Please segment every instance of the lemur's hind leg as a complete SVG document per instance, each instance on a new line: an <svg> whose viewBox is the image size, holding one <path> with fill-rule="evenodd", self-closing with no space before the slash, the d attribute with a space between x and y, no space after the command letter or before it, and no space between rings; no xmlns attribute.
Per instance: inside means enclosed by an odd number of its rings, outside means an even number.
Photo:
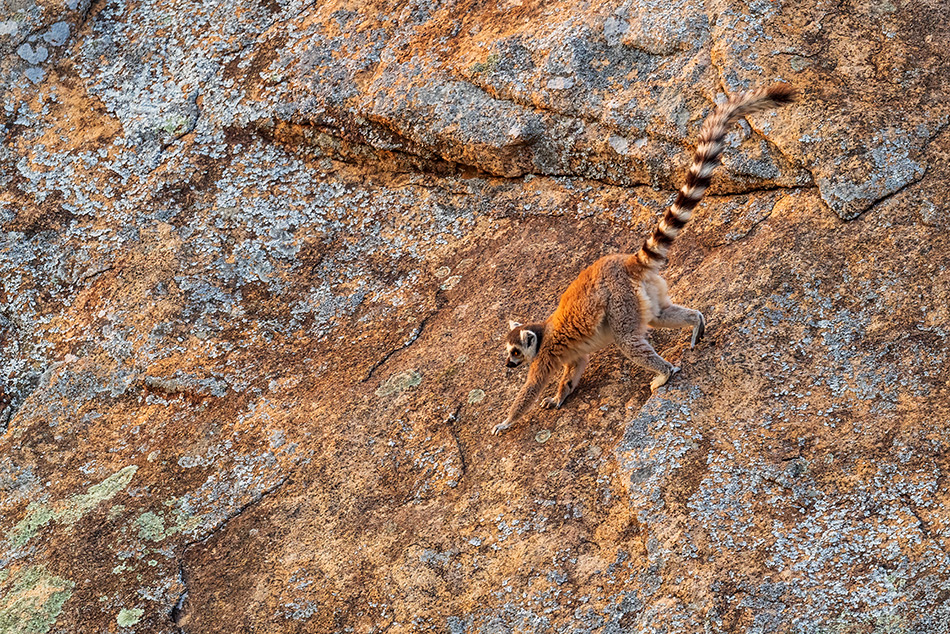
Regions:
<svg viewBox="0 0 950 634"><path fill-rule="evenodd" d="M579 359L577 363L565 365L563 374L558 387L557 395L551 399L551 397L544 399L542 403L545 407L552 408L559 408L570 394L574 391L579 383L580 378L589 362L590 355L585 355Z"/></svg>
<svg viewBox="0 0 950 634"><path fill-rule="evenodd" d="M693 327L690 348L694 347L703 336L705 328L705 321L704 317L700 311L678 305L672 304L661 310L658 316L650 321L650 326L658 328L678 328Z"/></svg>
<svg viewBox="0 0 950 634"><path fill-rule="evenodd" d="M628 281L611 284L611 305L608 311L608 323L618 347L627 358L638 365L652 371L657 375L650 384L651 390L655 390L666 383L671 375L680 370L659 356L646 339L646 317L641 313L651 299L647 291L647 300L641 303L640 298Z"/></svg>
<svg viewBox="0 0 950 634"><path fill-rule="evenodd" d="M632 336L624 338L618 334L616 342L622 353L631 361L638 365L656 373L650 385L651 391L654 391L666 383L673 374L679 371L679 367L674 366L658 355L642 335Z"/></svg>

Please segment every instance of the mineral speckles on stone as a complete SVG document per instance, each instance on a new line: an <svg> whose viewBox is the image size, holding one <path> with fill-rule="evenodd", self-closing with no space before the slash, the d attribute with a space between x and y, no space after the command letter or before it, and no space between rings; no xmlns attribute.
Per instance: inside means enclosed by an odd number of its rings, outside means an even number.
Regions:
<svg viewBox="0 0 950 634"><path fill-rule="evenodd" d="M851 171L846 168L853 164L846 158L840 161L841 174L817 180L823 197L829 206L845 220L851 220L867 209L871 204L921 178L926 168L920 163L910 158L910 151L916 153L914 146L919 142L901 129L888 129L878 134L869 141L870 145L868 156L873 167L861 171L870 172L863 181L846 180Z"/></svg>
<svg viewBox="0 0 950 634"><path fill-rule="evenodd" d="M626 2L607 19L603 27L608 43L613 46L620 44L654 55L671 55L680 50L695 48L705 44L708 39L708 25L705 12L698 10L694 0L688 0L685 7L681 5L674 7L665 2L654 0L648 0L641 3Z"/></svg>
<svg viewBox="0 0 950 634"><path fill-rule="evenodd" d="M930 0L903 11L891 4L686 2L410 3L217 2L16 2L0 22L0 230L0 425L7 426L0 458L0 612L25 599L40 631L314 631L511 631L822 632L847 628L940 632L947 621L945 540L947 448L946 411L946 237L918 223L940 224L947 113L946 8ZM646 374L612 351L595 356L578 392L557 412L538 409L521 429L484 441L517 385L497 365L509 312L544 314L580 269L602 254L635 247L672 199L702 117L729 92L785 78L803 93L796 105L752 117L735 131L710 194L674 247L666 274L675 300L707 313L707 339L691 351L681 333L654 331L652 341L684 370L652 397ZM129 482L109 476L125 464L139 467ZM536 431L557 428L556 442L537 443Z"/></svg>
<svg viewBox="0 0 950 634"><path fill-rule="evenodd" d="M821 623L821 606L830 602L871 620L894 613L895 601L902 601L899 589L909 579L947 565L947 554L929 538L926 526L919 521L901 489L906 481L897 472L866 471L868 478L851 476L844 491L837 490L833 498L822 488L828 472L807 473L807 467L762 464L737 466L735 461L747 462L738 455L712 455L708 474L690 507L719 552L740 551L771 553L766 565L777 572L790 570L806 572L807 582L784 585L785 602L813 597L802 605L816 605L798 611L797 620L802 623ZM755 507L765 503L788 520L775 520L765 537L752 538L755 518L763 516L763 510ZM858 570L848 578L855 586L843 596L837 596L838 576L841 567ZM909 565L903 553L922 546L928 554L918 563Z"/></svg>

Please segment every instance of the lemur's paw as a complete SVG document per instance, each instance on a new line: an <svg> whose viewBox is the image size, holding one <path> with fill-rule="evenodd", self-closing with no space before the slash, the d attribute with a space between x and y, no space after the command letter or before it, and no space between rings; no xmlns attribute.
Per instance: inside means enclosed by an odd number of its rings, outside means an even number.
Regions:
<svg viewBox="0 0 950 634"><path fill-rule="evenodd" d="M671 371L667 374L658 374L653 380L650 385L651 392L655 392L658 388L666 384L669 379L676 373L680 371L680 368L675 366L671 366Z"/></svg>
<svg viewBox="0 0 950 634"><path fill-rule="evenodd" d="M557 398L553 397L549 397L542 400L542 406L549 409L556 409L560 407L561 402L559 402Z"/></svg>
<svg viewBox="0 0 950 634"><path fill-rule="evenodd" d="M694 328L692 334L690 348L692 348L703 338L705 329L705 319L701 312L699 315L700 321Z"/></svg>

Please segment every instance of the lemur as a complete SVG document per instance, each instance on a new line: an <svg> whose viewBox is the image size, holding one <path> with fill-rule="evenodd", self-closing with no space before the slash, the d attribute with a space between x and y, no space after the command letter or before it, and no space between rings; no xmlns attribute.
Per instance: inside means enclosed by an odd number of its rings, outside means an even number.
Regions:
<svg viewBox="0 0 950 634"><path fill-rule="evenodd" d="M658 272L674 239L688 222L710 183L713 171L719 164L726 134L731 124L741 117L793 101L796 93L788 84L776 84L770 87L737 94L716 108L702 126L690 169L674 203L668 208L652 233L637 253L606 255L583 271L565 291L555 312L543 322L523 325L512 321L506 342L508 367L516 367L527 361L531 364L526 382L519 392L504 421L495 426L492 433L496 434L508 428L523 416L550 381L558 366L564 366L556 397L544 399L543 405L557 409L576 387L592 353L614 342L631 362L657 373L650 385L652 391L665 384L679 369L658 355L645 338L649 327L672 328L692 327L691 348L703 337L706 321L701 312L671 303L667 285Z"/></svg>

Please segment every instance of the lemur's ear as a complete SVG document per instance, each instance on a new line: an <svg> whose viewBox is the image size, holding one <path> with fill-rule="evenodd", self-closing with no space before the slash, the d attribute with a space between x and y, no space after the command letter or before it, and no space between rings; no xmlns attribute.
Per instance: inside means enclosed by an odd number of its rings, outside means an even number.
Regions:
<svg viewBox="0 0 950 634"><path fill-rule="evenodd" d="M512 320L509 320L508 324L510 330L513 330L521 325L520 323Z"/></svg>
<svg viewBox="0 0 950 634"><path fill-rule="evenodd" d="M522 330L520 340L521 338L522 345L529 349L533 348L537 339L536 334L529 329Z"/></svg>

